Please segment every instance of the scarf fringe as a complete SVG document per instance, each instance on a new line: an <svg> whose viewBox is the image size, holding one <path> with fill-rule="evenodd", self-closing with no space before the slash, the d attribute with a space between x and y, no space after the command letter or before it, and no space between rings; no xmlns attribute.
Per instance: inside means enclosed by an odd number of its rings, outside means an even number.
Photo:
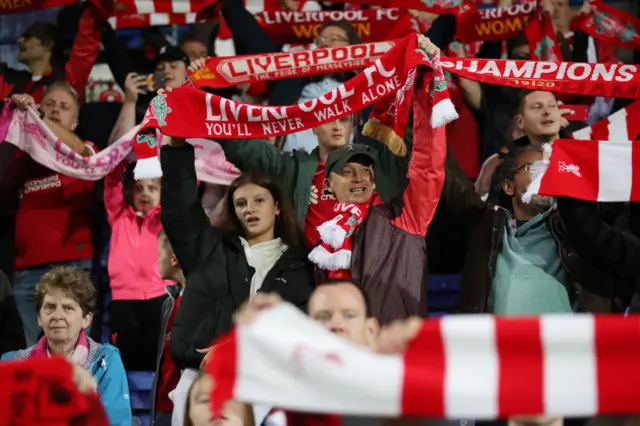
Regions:
<svg viewBox="0 0 640 426"><path fill-rule="evenodd" d="M163 175L160 162L158 156L150 158L143 158L138 160L134 169L134 179L137 180L159 178L161 178Z"/></svg>
<svg viewBox="0 0 640 426"><path fill-rule="evenodd" d="M350 269L351 259L351 251L347 250L340 250L332 253L327 250L321 244L312 250L308 256L309 260L322 269L333 271L346 269Z"/></svg>
<svg viewBox="0 0 640 426"><path fill-rule="evenodd" d="M433 105L432 111L431 122L431 126L434 128L438 128L443 126L459 118L459 116L451 100L447 98L448 99L443 99Z"/></svg>
<svg viewBox="0 0 640 426"><path fill-rule="evenodd" d="M322 241L329 245L336 250L341 248L347 235L347 233L342 227L338 226L335 220L324 222L324 223L317 227L317 231L318 231Z"/></svg>
<svg viewBox="0 0 640 426"><path fill-rule="evenodd" d="M392 128L374 120L368 120L362 131L363 135L370 137L387 146L388 149L395 155L402 157L406 156L407 152L407 148L402 137L397 135Z"/></svg>

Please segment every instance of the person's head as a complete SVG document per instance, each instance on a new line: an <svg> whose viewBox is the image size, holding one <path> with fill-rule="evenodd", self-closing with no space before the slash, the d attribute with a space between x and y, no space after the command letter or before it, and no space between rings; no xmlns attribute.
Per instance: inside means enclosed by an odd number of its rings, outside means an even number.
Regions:
<svg viewBox="0 0 640 426"><path fill-rule="evenodd" d="M133 190L133 200L134 208L139 212L145 214L160 204L160 200L161 178L148 179L134 180L132 183L134 187Z"/></svg>
<svg viewBox="0 0 640 426"><path fill-rule="evenodd" d="M531 202L527 203L523 203L522 198L532 181L531 171L538 161L543 160L543 148L533 145L526 145L506 154L503 162L498 168L496 175L496 179L498 179L503 193L508 199L510 204L505 207L510 207L517 219L528 219L539 213L548 210L555 202L555 198L547 196L537 195L533 196Z"/></svg>
<svg viewBox="0 0 640 426"><path fill-rule="evenodd" d="M96 302L96 290L87 272L75 267L59 266L51 269L41 278L36 287L36 297L37 321L50 345L76 343L81 330L88 328L91 323Z"/></svg>
<svg viewBox="0 0 640 426"><path fill-rule="evenodd" d="M185 407L185 411L184 426L208 426L213 424L211 406L211 397L213 382L211 378L205 371L201 371L191 385L189 390Z"/></svg>
<svg viewBox="0 0 640 426"><path fill-rule="evenodd" d="M569 4L569 0L553 0L554 9L551 17L554 29L556 31L564 34L570 31L570 24L573 14Z"/></svg>
<svg viewBox="0 0 640 426"><path fill-rule="evenodd" d="M523 91L521 95L517 113L515 117L515 121L519 129L534 142L539 140L550 141L558 137L561 127L561 116L557 100L554 94L550 92L540 91Z"/></svg>
<svg viewBox="0 0 640 426"><path fill-rule="evenodd" d="M519 34L507 40L507 54L509 59L518 60L530 60L530 51L528 39L524 33L519 33Z"/></svg>
<svg viewBox="0 0 640 426"><path fill-rule="evenodd" d="M162 279L169 280L173 280L181 283L183 279L182 271L171 244L164 230L162 230L158 236L158 261L160 276Z"/></svg>
<svg viewBox="0 0 640 426"><path fill-rule="evenodd" d="M43 112L46 118L56 123L65 129L71 131L75 130L78 124L79 104L79 98L77 93L74 88L65 82L56 82L46 87L44 92L40 108Z"/></svg>
<svg viewBox="0 0 640 426"><path fill-rule="evenodd" d="M376 319L371 317L369 304L366 296L362 289L349 281L324 282L318 285L310 297L308 304L308 315L315 321L320 323L332 332L341 336L353 343L366 346L371 344L378 330L378 324Z"/></svg>
<svg viewBox="0 0 640 426"><path fill-rule="evenodd" d="M184 82L187 76L187 68L190 63L189 57L182 49L169 45L168 45L161 48L156 59L155 70L164 74L165 80L165 87L176 88L180 87Z"/></svg>
<svg viewBox="0 0 640 426"><path fill-rule="evenodd" d="M44 60L50 62L53 55L54 50L57 46L59 37L57 27L51 23L41 22L35 22L29 26L23 34L17 41L19 49L18 60L23 63L29 65L31 62Z"/></svg>
<svg viewBox="0 0 640 426"><path fill-rule="evenodd" d="M243 237L251 243L264 242L276 238L281 238L284 243L289 246L303 247L305 243L304 237L292 206L288 198L272 176L263 172L252 171L241 175L232 182L228 189L225 201L226 207L219 226L229 232Z"/></svg>
<svg viewBox="0 0 640 426"><path fill-rule="evenodd" d="M339 21L329 21L320 26L315 43L319 48L337 47L341 47L360 43L360 38L352 24L347 21L341 20Z"/></svg>
<svg viewBox="0 0 640 426"><path fill-rule="evenodd" d="M330 191L340 203L363 203L368 201L371 197L375 188L373 166L375 158L369 146L362 144L350 144L341 147L331 152L328 157L326 163L326 177L324 182L325 190Z"/></svg>
<svg viewBox="0 0 640 426"><path fill-rule="evenodd" d="M337 120L319 125L312 130L318 141L318 145L323 149L330 151L334 150L349 143L353 132L353 116L350 115Z"/></svg>
<svg viewBox="0 0 640 426"><path fill-rule="evenodd" d="M186 53L191 61L196 59L208 57L208 52L207 45L201 40L194 35L189 34L182 40L180 45L180 49Z"/></svg>

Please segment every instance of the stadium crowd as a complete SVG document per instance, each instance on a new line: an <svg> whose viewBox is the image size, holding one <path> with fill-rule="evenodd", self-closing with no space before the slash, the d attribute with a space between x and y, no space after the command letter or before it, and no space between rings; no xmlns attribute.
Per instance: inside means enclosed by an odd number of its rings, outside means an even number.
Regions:
<svg viewBox="0 0 640 426"><path fill-rule="evenodd" d="M539 60L623 65L612 45L572 24L601 6L594 0L572 7L567 0L539 0L533 10L551 24L561 57L550 58L532 48L532 24L504 38L460 43L461 17L403 8L402 2L392 5L408 15L399 33L376 25L372 35L347 19L321 19L309 40L294 43L276 34L240 0L220 0L213 7L218 15L209 35L191 31L174 45L155 31L145 38L144 52L127 48L95 2L84 2L71 52L62 55L58 29L50 23L34 22L18 40L19 59L30 71L0 67L0 98L4 100L0 130L0 182L0 353L4 362L59 355L70 360L75 381L83 392L97 391L111 425L133 425L127 371L155 371L150 422L156 425L263 425L415 424L406 419L353 419L296 412L230 400L216 419L211 410L212 380L204 368L215 361L215 342L238 324L250 323L258 311L288 301L325 328L350 342L383 353L403 353L426 317L448 314L488 314L504 316L535 316L554 313L631 313L639 311L640 211L636 199L607 203L567 196L536 195L525 200L538 166L548 159L547 144L574 137L580 130L609 119L609 135L619 134L622 125L629 141L637 138L633 117L635 96L611 97L518 88L475 81L445 70L446 84L459 118L433 134L446 137L446 152L439 164L423 140L414 139L414 129L425 125L412 110L400 152L367 130L375 106L325 121L313 128L276 137L214 139L233 176L227 181L203 178L198 145L188 138L165 137L158 151L163 176L134 180L135 158L129 153L102 179L83 179L60 171L20 144L7 142L19 115L38 121L76 158L89 159L135 135L155 96L171 95L193 85L212 58L336 48L394 39L419 31L417 45L435 64L442 55L461 58ZM337 90L362 69L333 72L202 89L207 93L251 105L284 106L307 103ZM99 54L103 55L124 95L115 113L85 104L85 87ZM385 1L335 2L283 0L274 14L296 11L385 11ZM432 274L461 274L455 305L430 311L429 280ZM606 420L530 417L507 420L514 425L597 424ZM42 144L38 131L20 126L23 140ZM501 0L491 8L511 8L520 1ZM627 121L615 121L610 117L623 110Z"/></svg>

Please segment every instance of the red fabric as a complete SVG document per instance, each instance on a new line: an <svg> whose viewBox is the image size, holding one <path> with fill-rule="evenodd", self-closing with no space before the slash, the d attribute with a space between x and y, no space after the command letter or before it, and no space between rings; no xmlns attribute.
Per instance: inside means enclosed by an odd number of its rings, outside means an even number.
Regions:
<svg viewBox="0 0 640 426"><path fill-rule="evenodd" d="M85 259L92 259L93 251L91 230L93 222L94 186L95 182L76 179L57 173L38 165L25 184L21 193L20 207L17 213L15 238L16 246L15 270L20 270L34 266L61 261ZM92 143L88 143L96 153L97 149Z"/></svg>
<svg viewBox="0 0 640 426"><path fill-rule="evenodd" d="M77 2L74 0L32 0L30 1L9 1L0 3L0 15L13 14L18 14L41 10L51 8L71 5Z"/></svg>
<svg viewBox="0 0 640 426"><path fill-rule="evenodd" d="M458 119L448 124L446 128L447 143L466 176L470 179L477 179L480 169L478 125L474 114L464 101L462 93L457 84L457 77L448 79L449 94L459 116Z"/></svg>
<svg viewBox="0 0 640 426"><path fill-rule="evenodd" d="M431 123L434 108L438 105L437 101L443 92L433 88L437 83L437 77L430 81L428 73L421 82L424 86L415 88L413 103L413 129L414 141L408 173L409 182L402 196L403 206L401 214L393 220L392 224L412 234L425 236L429 225L435 213L444 184L444 164L446 156L446 126L434 128ZM429 94L430 89L435 96Z"/></svg>
<svg viewBox="0 0 640 426"><path fill-rule="evenodd" d="M526 35L529 42L530 56L532 60L538 60L556 62L562 61L562 55L556 35L554 31L550 15L539 7L529 24L526 30Z"/></svg>
<svg viewBox="0 0 640 426"><path fill-rule="evenodd" d="M623 109L618 111L605 119L593 124L594 125L578 130L570 136L575 139L600 140L610 140L613 138L620 140L637 140L640 133L640 101L637 101Z"/></svg>
<svg viewBox="0 0 640 426"><path fill-rule="evenodd" d="M337 415L315 414L285 411L286 421L286 426L342 426L343 423L341 417Z"/></svg>
<svg viewBox="0 0 640 426"><path fill-rule="evenodd" d="M100 93L99 100L101 102L122 102L122 94L118 91L114 89L110 89L104 91Z"/></svg>
<svg viewBox="0 0 640 426"><path fill-rule="evenodd" d="M567 196L588 201L619 202L633 202L640 201L640 145L626 141L604 141L560 139L554 141L552 153L548 167L540 179L534 180L534 184L539 180L539 189L532 184L525 195L536 194L555 196ZM614 181L620 183L615 190L611 189ZM627 167L621 166L626 163Z"/></svg>
<svg viewBox="0 0 640 426"><path fill-rule="evenodd" d="M157 411L168 412L173 410L173 404L168 395L172 391L176 388L181 375L181 371L174 363L170 353L171 335L171 331L182 297L181 295L176 298L173 309L169 318L165 334L164 347L162 359L160 367L158 382L157 403Z"/></svg>
<svg viewBox="0 0 640 426"><path fill-rule="evenodd" d="M606 43L615 45L624 48L636 50L640 48L640 20L599 0L590 1L591 13L578 15L572 22L571 27L574 31L579 29L591 36Z"/></svg>
<svg viewBox="0 0 640 426"><path fill-rule="evenodd" d="M310 203L306 215L304 229L308 247L313 247L319 242L320 238L319 234L316 228L326 221L329 218L333 217L333 210L336 203L335 197L330 194L324 194L325 165L324 163L320 163L312 181L312 187L316 188L318 192L318 204Z"/></svg>
<svg viewBox="0 0 640 426"><path fill-rule="evenodd" d="M56 357L43 357L11 362L0 363L0 425L49 426L105 426L109 424L103 407L97 394L82 395L72 380L72 371L71 366L66 360Z"/></svg>

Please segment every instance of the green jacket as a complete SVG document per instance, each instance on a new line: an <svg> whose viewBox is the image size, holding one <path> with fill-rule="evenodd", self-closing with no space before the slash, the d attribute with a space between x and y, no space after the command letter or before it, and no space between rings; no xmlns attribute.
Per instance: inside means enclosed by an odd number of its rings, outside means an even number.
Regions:
<svg viewBox="0 0 640 426"><path fill-rule="evenodd" d="M313 179L319 164L318 148L310 153L297 151L292 154L283 154L274 146L260 139L247 139L243 140L229 140L219 141L227 159L242 171L257 170L268 173L275 177L286 192L290 195L296 214L300 221L304 223L309 203L309 195ZM384 145L380 144L378 148L374 167L376 190L384 202L388 201L403 191L407 183L407 175L410 156L398 157L392 154ZM410 131L404 141L407 145L407 152L411 152L411 133Z"/></svg>

